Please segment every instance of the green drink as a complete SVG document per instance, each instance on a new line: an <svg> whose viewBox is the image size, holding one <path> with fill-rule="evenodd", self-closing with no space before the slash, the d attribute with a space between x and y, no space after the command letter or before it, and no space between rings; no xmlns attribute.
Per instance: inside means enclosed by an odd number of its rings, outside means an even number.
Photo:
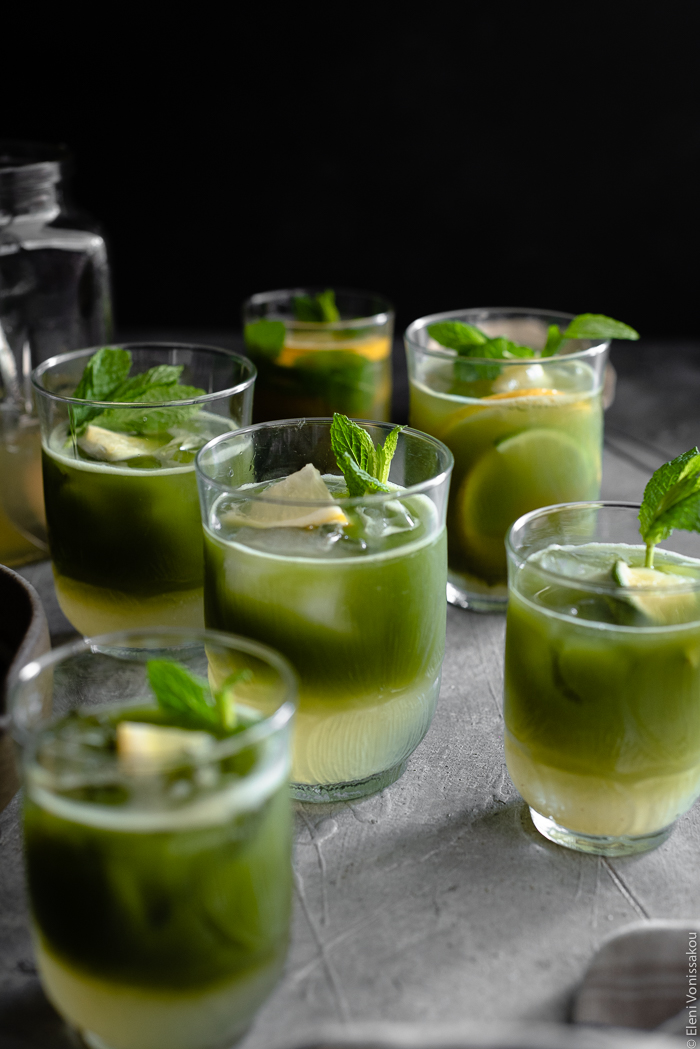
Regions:
<svg viewBox="0 0 700 1049"><path fill-rule="evenodd" d="M205 530L205 613L207 625L267 640L292 660L302 680L294 743L292 776L297 796L309 800L358 797L379 789L396 779L430 725L438 696L445 639L445 602L446 545L444 515L451 456L438 442L408 430L399 435L389 491L350 498L331 451L329 419L254 427L211 443L197 459ZM390 427L372 423L365 427L376 440L386 435Z"/></svg>
<svg viewBox="0 0 700 1049"><path fill-rule="evenodd" d="M254 372L249 362L228 352L200 348L140 346L129 349L133 362L129 383L136 382L145 369L165 366L181 372L199 387L170 386L170 391L191 391L190 399L163 403L143 402L115 408L112 402L84 399L89 416L74 416L82 402L69 396L93 351L85 351L49 361L34 373L42 425L44 490L56 592L63 611L76 628L86 635L124 628L163 625L194 627L203 625L201 528L194 468L195 452L213 437L249 422ZM205 395L202 387L219 391Z"/></svg>
<svg viewBox="0 0 700 1049"><path fill-rule="evenodd" d="M290 719L293 712L294 678L287 664L268 649L239 639L202 635L115 636L87 649L83 642L57 650L29 668L14 693L15 731L24 745L26 867L37 963L45 991L54 1005L89 1045L119 1049L207 1049L228 1045L243 1033L279 976L286 952L291 898L291 826L288 784ZM162 659L162 645L192 672L207 674L213 682L223 669L237 668L235 727L217 732L184 728L183 714L154 707L146 681L149 652L127 660L124 652L138 644ZM52 689L59 712L51 721L33 725L32 695Z"/></svg>
<svg viewBox="0 0 700 1049"><path fill-rule="evenodd" d="M600 489L603 418L602 383L609 339L567 339L553 356L542 357L551 324L567 325L567 315L502 309L462 311L423 318L409 326L405 338L409 367L411 401L410 424L439 438L452 450L455 462L448 518L449 556L448 601L480 611L504 609L507 597L507 571L504 542L508 527L520 516L540 506L597 497ZM484 358L477 357L478 345L468 357L435 341L430 332L456 323L463 328L484 333ZM513 353L504 352L500 344L513 346ZM523 345L506 342L517 338ZM485 354L499 351L492 359Z"/></svg>
<svg viewBox="0 0 700 1049"><path fill-rule="evenodd" d="M509 775L530 807L534 823L547 838L574 849L613 855L644 851L666 839L677 817L688 809L700 793L700 560L667 550L657 551L654 569L644 568L646 551L636 534L637 508L624 504L593 504L553 507L527 515L513 526L508 541L510 580L505 659L505 748Z"/></svg>
<svg viewBox="0 0 700 1049"><path fill-rule="evenodd" d="M314 292L308 289L262 293L252 296L243 306L244 331L247 351L258 371L254 412L254 422L278 419L326 416L338 411L353 418L389 420L391 411L391 358L394 314L390 304L382 296L347 290Z"/></svg>

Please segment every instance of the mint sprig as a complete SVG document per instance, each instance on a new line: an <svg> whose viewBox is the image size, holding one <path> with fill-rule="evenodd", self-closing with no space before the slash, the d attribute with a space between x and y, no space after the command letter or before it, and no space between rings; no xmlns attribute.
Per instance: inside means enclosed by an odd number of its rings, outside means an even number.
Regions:
<svg viewBox="0 0 700 1049"><path fill-rule="evenodd" d="M541 356L550 356L556 353L563 342L569 339L587 339L605 341L612 339L630 340L635 341L639 339L639 334L632 327L604 315L586 313L574 317L563 333L557 325L550 325L548 329L548 336L545 346L541 352Z"/></svg>
<svg viewBox="0 0 700 1049"><path fill-rule="evenodd" d="M340 320L340 314L335 302L335 292L331 289L327 289L313 296L292 296L292 307L295 319L304 322L334 323Z"/></svg>
<svg viewBox="0 0 700 1049"><path fill-rule="evenodd" d="M391 487L387 484L391 463L397 447L399 434L406 427L398 425L389 433L383 445L376 447L367 431L352 420L341 414L335 412L330 430L331 444L338 466L344 475L350 496L355 497L382 492L387 493L392 491Z"/></svg>
<svg viewBox="0 0 700 1049"><path fill-rule="evenodd" d="M161 709L176 717L180 724L192 730L207 731L219 735L230 733L236 725L235 685L251 678L251 670L244 669L233 673L226 678L220 689L212 692L207 680L190 674L185 667L175 662L166 660L148 660L147 665L148 681Z"/></svg>
<svg viewBox="0 0 700 1049"><path fill-rule="evenodd" d="M127 377L132 363L131 353L121 348L103 347L89 358L79 382L72 397L89 400L104 401L122 384ZM82 432L89 421L99 413L99 409L87 407L73 407L70 411L71 421L76 432Z"/></svg>
<svg viewBox="0 0 700 1049"><path fill-rule="evenodd" d="M572 319L564 332L555 324L549 326L546 344L539 354L530 347L521 345L501 336L490 338L476 326L458 321L437 322L427 327L428 334L441 345L456 351L460 357L472 357L503 360L553 356L567 339L597 339L602 341L615 338L620 339L637 340L640 335L630 326L603 315L581 314ZM475 372L472 378L495 378L499 373L499 369L486 365L471 365ZM460 377L468 380L470 376L461 369Z"/></svg>
<svg viewBox="0 0 700 1049"><path fill-rule="evenodd" d="M278 357L283 347L286 333L286 326L282 320L276 320L261 319L246 324L244 328L244 339L247 347L256 353L272 361Z"/></svg>
<svg viewBox="0 0 700 1049"><path fill-rule="evenodd" d="M655 545L670 537L674 529L700 532L700 451L695 447L660 467L652 476L646 487L639 513L640 533L646 546L645 567L653 567Z"/></svg>
<svg viewBox="0 0 700 1049"><path fill-rule="evenodd" d="M180 384L179 380L184 366L158 365L138 375L129 377L132 361L131 352L120 348L103 347L89 359L73 396L89 400L123 402L146 405L182 400L191 400L204 394L203 389ZM151 434L165 431L185 420L198 409L193 404L180 407L165 407L157 409L125 408L104 409L89 406L83 407L73 406L70 411L71 426L76 435L82 434L88 423L92 421L104 428L115 431Z"/></svg>

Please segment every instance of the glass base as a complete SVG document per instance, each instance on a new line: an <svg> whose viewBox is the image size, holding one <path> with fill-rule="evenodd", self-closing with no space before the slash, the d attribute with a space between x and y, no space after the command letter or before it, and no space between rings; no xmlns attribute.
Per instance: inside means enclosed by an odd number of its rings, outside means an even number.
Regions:
<svg viewBox="0 0 700 1049"><path fill-rule="evenodd" d="M502 587L504 593L500 592L501 588L494 588L494 594L469 591L449 581L446 586L446 595L448 604L467 610L480 613L502 613L506 611L507 605L507 589Z"/></svg>
<svg viewBox="0 0 700 1049"><path fill-rule="evenodd" d="M329 803L363 798L382 790L399 779L406 769L408 758L390 769L358 781L333 784L315 784L291 783L291 795L294 800L313 803Z"/></svg>
<svg viewBox="0 0 700 1049"><path fill-rule="evenodd" d="M665 842L670 835L675 825L675 823L651 833L637 836L596 836L572 831L557 824L554 820L539 813L529 806L530 814L535 827L545 838L554 843L579 852L612 857L625 856L643 853L654 849Z"/></svg>

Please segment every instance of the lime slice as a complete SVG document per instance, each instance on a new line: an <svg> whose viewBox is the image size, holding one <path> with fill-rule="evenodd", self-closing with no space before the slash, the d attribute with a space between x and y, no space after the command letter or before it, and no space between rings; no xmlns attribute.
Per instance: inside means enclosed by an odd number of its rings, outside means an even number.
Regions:
<svg viewBox="0 0 700 1049"><path fill-rule="evenodd" d="M319 471L310 463L300 470L275 483L260 493L262 497L247 500L240 506L221 515L222 522L229 525L263 528L286 527L311 527L331 523L348 524L348 518L334 501Z"/></svg>
<svg viewBox="0 0 700 1049"><path fill-rule="evenodd" d="M596 466L568 434L554 429L535 428L521 432L500 442L482 457L468 476L457 494L453 519L460 532L469 557L485 577L502 576L505 566L504 536L511 524L525 513L543 506L595 497L598 489Z"/></svg>
<svg viewBox="0 0 700 1049"><path fill-rule="evenodd" d="M681 575L646 567L631 567L623 560L619 559L614 564L612 574L616 583L628 591L639 589L639 594L628 593L618 595L620 599L624 600L656 625L670 625L686 622L698 616L698 594L687 588L692 581L687 575Z"/></svg>

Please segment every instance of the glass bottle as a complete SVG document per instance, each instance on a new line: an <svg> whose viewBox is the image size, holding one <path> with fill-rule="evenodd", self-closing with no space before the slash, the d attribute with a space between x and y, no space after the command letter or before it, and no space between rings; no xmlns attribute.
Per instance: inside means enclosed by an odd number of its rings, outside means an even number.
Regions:
<svg viewBox="0 0 700 1049"><path fill-rule="evenodd" d="M106 245L94 222L65 201L63 184L71 160L66 148L28 142L0 142L0 563L15 565L47 556L40 458L40 432L31 396L30 375L33 368L49 357L75 349L102 344L112 337L112 319Z"/></svg>

